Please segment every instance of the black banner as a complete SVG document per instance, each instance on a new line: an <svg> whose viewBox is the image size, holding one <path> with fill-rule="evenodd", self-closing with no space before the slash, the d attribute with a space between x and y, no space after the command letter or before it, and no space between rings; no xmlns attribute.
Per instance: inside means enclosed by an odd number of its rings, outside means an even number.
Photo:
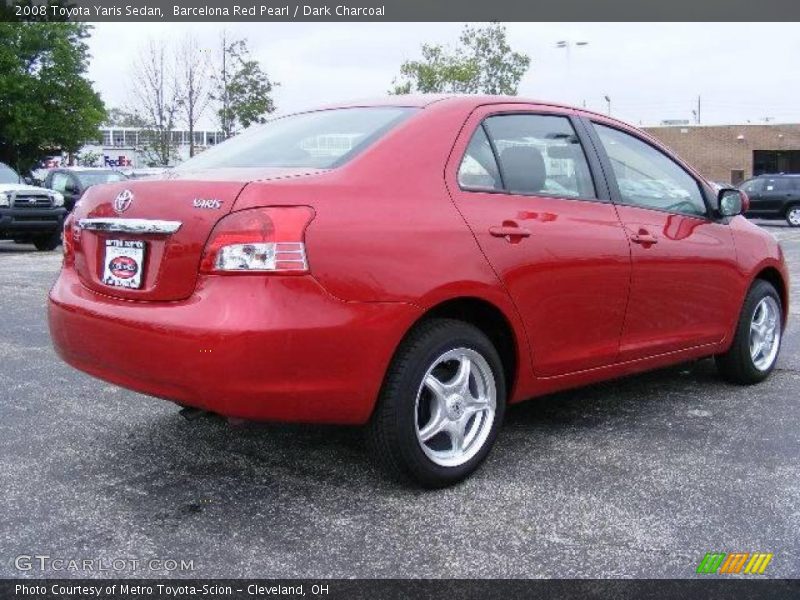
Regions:
<svg viewBox="0 0 800 600"><path fill-rule="evenodd" d="M0 20L54 20L144 22L175 21L215 22L222 21L242 22L313 21L373 21L396 22L431 21L484 21L497 20L509 22L588 21L608 22L665 21L729 21L760 22L800 20L800 3L795 0L674 0L663 2L631 0L363 0L242 0L64 0L0 0Z"/></svg>
<svg viewBox="0 0 800 600"><path fill-rule="evenodd" d="M800 580L728 579L680 580L178 580L46 580L0 580L0 597L4 600L14 599L73 600L92 598L100 600L183 600L194 598L245 600L262 600L270 598L298 598L334 600L411 599L415 600L449 598L460 600L534 598L549 600L637 599L642 600L713 598L717 600L774 600L800 597Z"/></svg>

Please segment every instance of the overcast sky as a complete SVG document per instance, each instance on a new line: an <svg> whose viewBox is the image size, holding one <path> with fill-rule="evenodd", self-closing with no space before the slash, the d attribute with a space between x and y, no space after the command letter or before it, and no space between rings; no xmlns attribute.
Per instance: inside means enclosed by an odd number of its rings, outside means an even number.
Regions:
<svg viewBox="0 0 800 600"><path fill-rule="evenodd" d="M507 27L511 47L532 57L531 67L521 83L519 93L527 97L568 103L607 112L606 95L610 97L612 115L636 124L653 125L665 119L692 119L699 94L703 124L783 122L800 122L800 26L795 23L757 24L612 24L509 23ZM208 47L217 47L223 27L231 37L247 38L253 54L273 80L280 82L274 98L281 113L341 100L384 95L403 60L418 58L421 43L456 43L463 24L457 23L312 23L143 24L97 23L89 43L93 56L89 73L109 107L129 105L129 66L148 38L175 40L193 33ZM568 52L555 46L558 40L589 42Z"/></svg>

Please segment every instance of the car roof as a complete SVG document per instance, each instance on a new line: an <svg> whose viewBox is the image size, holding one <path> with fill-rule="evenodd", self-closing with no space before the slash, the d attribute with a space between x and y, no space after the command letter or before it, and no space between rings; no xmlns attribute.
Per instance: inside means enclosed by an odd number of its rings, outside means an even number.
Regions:
<svg viewBox="0 0 800 600"><path fill-rule="evenodd" d="M442 108L453 107L476 108L480 106L494 104L522 104L552 107L578 111L584 114L593 115L606 119L623 123L606 115L567 104L517 96L468 94L403 94L361 99L322 106L321 109L391 106L404 107L426 108L431 107Z"/></svg>

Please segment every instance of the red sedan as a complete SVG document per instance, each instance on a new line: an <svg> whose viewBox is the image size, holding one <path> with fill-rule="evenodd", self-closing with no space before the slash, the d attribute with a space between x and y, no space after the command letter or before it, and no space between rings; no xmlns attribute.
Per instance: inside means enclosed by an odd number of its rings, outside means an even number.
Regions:
<svg viewBox="0 0 800 600"><path fill-rule="evenodd" d="M434 488L461 480L481 464L494 442L507 405L550 392L713 355L725 379L750 384L766 379L775 364L787 315L789 275L777 240L740 216L748 199L736 189L717 189L650 136L612 118L563 106L503 97L396 97L373 103L360 103L282 117L253 128L190 160L158 180L131 181L91 187L64 226L64 265L49 297L49 322L54 345L64 361L88 373L127 388L230 417L258 420L366 424L374 453L393 472Z"/></svg>

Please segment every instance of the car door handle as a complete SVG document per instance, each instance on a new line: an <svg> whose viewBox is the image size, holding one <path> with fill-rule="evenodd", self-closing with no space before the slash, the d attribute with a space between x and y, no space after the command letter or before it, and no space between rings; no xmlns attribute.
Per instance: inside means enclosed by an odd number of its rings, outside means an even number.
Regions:
<svg viewBox="0 0 800 600"><path fill-rule="evenodd" d="M658 243L658 239L647 231L642 229L637 233L631 235L630 239L634 243L645 245L649 245Z"/></svg>
<svg viewBox="0 0 800 600"><path fill-rule="evenodd" d="M489 228L489 232L492 236L496 237L519 238L529 237L531 234L530 230L518 226L510 225L505 225L501 226L493 226Z"/></svg>

